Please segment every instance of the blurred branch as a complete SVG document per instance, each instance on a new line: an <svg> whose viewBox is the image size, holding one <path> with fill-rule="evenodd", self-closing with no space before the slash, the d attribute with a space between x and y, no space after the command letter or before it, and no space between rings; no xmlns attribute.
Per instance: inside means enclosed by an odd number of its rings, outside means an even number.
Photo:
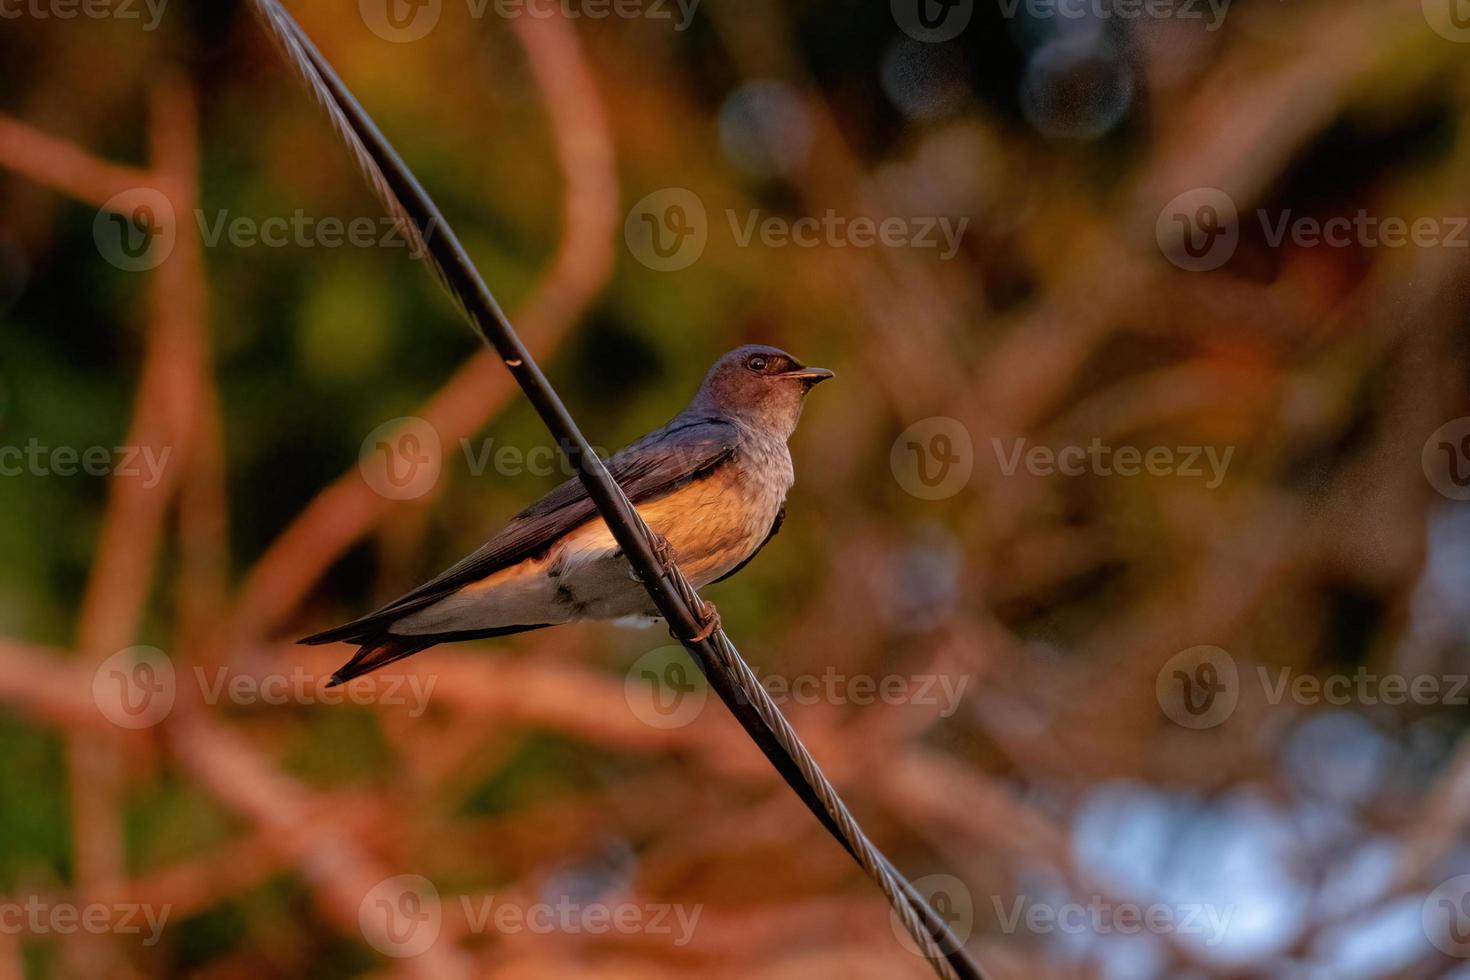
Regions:
<svg viewBox="0 0 1470 980"><path fill-rule="evenodd" d="M92 698L90 672L80 668L74 658L63 658L60 652L41 648L10 639L0 639L0 699L31 715L69 729L91 728L108 729L110 725L101 714Z"/></svg>
<svg viewBox="0 0 1470 980"><path fill-rule="evenodd" d="M341 831L340 820L305 787L269 766L245 741L194 711L169 725L170 747L187 771L211 793L270 834L274 847L293 861L309 884L323 913L346 935L359 935L359 909L373 888L389 876L386 869L374 865L349 834ZM408 975L437 979L469 976L463 953L446 943L436 943L420 955L402 963Z"/></svg>
<svg viewBox="0 0 1470 980"><path fill-rule="evenodd" d="M164 467L156 486L148 487L141 476L115 473L110 480L107 507L78 623L78 646L86 664L93 665L135 641L151 587L166 511L178 484L178 465ZM153 448L158 458L187 457L190 421L195 415L204 366L199 359L202 329L198 270L183 263L164 263L151 278L148 338L133 420L126 438L128 445ZM126 873L120 803L121 784L120 747L115 741L85 732L73 732L68 742L74 846L79 888L85 897L116 887ZM162 183L176 214L191 214L195 193L192 177L197 173L193 100L179 79L168 79L154 90L151 112L152 153L157 172L169 175ZM95 940L80 945L99 947Z"/></svg>
<svg viewBox="0 0 1470 980"><path fill-rule="evenodd" d="M43 133L28 124L0 115L0 166L14 171L43 186L51 188L83 202L99 207L117 194L142 187L157 186L156 176L147 171L102 161L69 142Z"/></svg>

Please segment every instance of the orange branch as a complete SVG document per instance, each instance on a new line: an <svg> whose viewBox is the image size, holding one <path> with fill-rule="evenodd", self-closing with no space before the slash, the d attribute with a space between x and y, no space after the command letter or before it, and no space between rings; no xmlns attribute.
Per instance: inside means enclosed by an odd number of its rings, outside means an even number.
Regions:
<svg viewBox="0 0 1470 980"><path fill-rule="evenodd" d="M0 166L11 170L39 184L98 207L121 192L138 188L156 186L155 176L144 170L110 163L93 156L72 143L46 134L20 121L0 116Z"/></svg>

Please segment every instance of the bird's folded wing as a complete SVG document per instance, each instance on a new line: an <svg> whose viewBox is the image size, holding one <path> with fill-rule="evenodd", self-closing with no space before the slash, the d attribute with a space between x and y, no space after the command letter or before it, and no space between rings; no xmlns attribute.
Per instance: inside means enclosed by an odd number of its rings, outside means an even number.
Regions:
<svg viewBox="0 0 1470 980"><path fill-rule="evenodd" d="M315 644L360 639L381 633L392 621L434 602L501 569L546 552L561 537L596 516L597 510L578 478L564 482L514 518L483 546L428 582L370 614L345 625L309 636L300 642ZM735 454L738 431L733 423L715 418L678 419L614 454L605 465L634 504L649 502L707 475Z"/></svg>

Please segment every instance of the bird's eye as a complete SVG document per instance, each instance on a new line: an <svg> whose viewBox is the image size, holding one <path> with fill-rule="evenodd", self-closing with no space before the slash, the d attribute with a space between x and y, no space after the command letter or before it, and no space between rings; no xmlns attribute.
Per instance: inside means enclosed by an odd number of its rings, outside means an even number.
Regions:
<svg viewBox="0 0 1470 980"><path fill-rule="evenodd" d="M757 372L762 372L767 368L768 362L766 357L759 355L755 355L748 360L747 365L750 370Z"/></svg>

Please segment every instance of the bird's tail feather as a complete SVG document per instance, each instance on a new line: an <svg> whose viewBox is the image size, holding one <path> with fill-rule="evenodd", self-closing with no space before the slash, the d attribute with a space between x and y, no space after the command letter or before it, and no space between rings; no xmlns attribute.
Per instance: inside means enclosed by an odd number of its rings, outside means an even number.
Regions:
<svg viewBox="0 0 1470 980"><path fill-rule="evenodd" d="M332 675L327 687L334 687L441 643L475 639L493 638L546 628L552 624L533 624L512 626L445 634L405 635L386 633L354 640L362 645L355 655ZM318 642L310 638L301 642Z"/></svg>
<svg viewBox="0 0 1470 980"><path fill-rule="evenodd" d="M416 653L438 642L435 638L403 637L387 634L360 647L356 654L333 674L327 686L334 687Z"/></svg>

